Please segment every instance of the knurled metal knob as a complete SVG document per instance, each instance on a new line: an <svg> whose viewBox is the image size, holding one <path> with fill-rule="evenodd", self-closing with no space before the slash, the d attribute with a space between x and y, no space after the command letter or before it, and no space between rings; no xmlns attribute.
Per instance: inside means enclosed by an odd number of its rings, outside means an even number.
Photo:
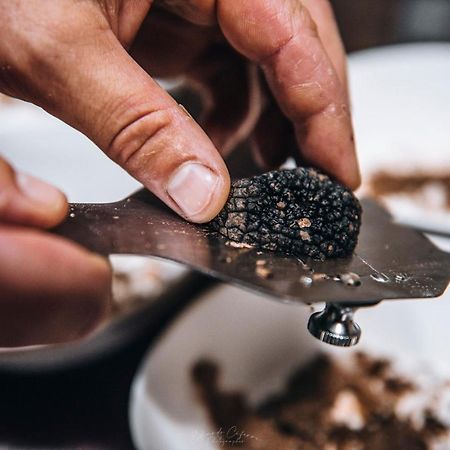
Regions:
<svg viewBox="0 0 450 450"><path fill-rule="evenodd" d="M323 342L336 346L345 347L356 345L359 341L361 334L361 329L357 323L353 321L354 312L354 308L344 305L332 303L327 303L324 310L311 315L308 324L308 330L312 335Z"/></svg>

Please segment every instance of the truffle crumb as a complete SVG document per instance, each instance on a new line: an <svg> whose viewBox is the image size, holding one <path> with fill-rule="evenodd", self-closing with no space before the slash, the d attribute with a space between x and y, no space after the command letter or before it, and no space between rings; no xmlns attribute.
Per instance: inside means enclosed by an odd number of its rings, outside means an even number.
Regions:
<svg viewBox="0 0 450 450"><path fill-rule="evenodd" d="M413 391L415 390L415 385L411 381L407 380L397 377L392 376L387 378L384 380L386 390L395 394L402 394L406 392Z"/></svg>
<svg viewBox="0 0 450 450"><path fill-rule="evenodd" d="M345 426L352 430L358 430L364 427L365 421L362 410L362 406L356 394L348 389L344 389L339 392L335 398L330 414L331 420L336 424Z"/></svg>
<svg viewBox="0 0 450 450"><path fill-rule="evenodd" d="M266 267L260 265L260 266L257 265L255 272L261 278L267 279L272 277L273 275L273 274L272 270Z"/></svg>
<svg viewBox="0 0 450 450"><path fill-rule="evenodd" d="M306 217L297 221L299 227L302 228L306 228L311 226L311 221L307 218Z"/></svg>
<svg viewBox="0 0 450 450"><path fill-rule="evenodd" d="M319 281L326 280L330 278L327 274L323 273L313 273L312 276L313 281Z"/></svg>

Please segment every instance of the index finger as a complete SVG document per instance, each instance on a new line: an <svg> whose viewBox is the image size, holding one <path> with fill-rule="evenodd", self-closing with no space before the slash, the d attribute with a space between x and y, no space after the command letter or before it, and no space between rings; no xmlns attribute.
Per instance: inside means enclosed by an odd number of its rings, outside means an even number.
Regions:
<svg viewBox="0 0 450 450"><path fill-rule="evenodd" d="M316 25L306 7L298 0L243 0L232 2L218 0L217 5L218 20L223 32L230 43L241 53L262 67L270 87L283 112L293 123L297 140L304 159L310 163L322 168L351 188L355 188L361 183L354 145L353 132L346 91L320 39Z"/></svg>

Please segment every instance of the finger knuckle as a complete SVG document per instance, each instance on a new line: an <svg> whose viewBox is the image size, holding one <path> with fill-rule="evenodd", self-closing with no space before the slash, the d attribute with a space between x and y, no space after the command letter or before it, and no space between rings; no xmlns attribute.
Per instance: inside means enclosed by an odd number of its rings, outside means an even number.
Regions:
<svg viewBox="0 0 450 450"><path fill-rule="evenodd" d="M132 119L115 134L107 151L110 157L123 167L131 171L138 168L144 159L147 165L153 166L153 161L159 157L164 148L164 144L168 135L175 133L174 127L179 113L178 108L172 107L168 108L148 111Z"/></svg>
<svg viewBox="0 0 450 450"><path fill-rule="evenodd" d="M292 45L298 45L298 41L304 41L303 45L307 45L306 41L311 39L315 40L319 36L316 24L309 12L299 1L289 2L289 8L286 10L267 13L267 29L273 30L272 34L266 38L267 42L267 46L261 54L258 63L262 65L269 64Z"/></svg>

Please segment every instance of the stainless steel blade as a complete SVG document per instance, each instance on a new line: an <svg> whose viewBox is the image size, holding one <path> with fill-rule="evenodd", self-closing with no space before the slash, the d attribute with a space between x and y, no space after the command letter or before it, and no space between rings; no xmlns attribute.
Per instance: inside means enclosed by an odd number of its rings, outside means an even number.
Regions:
<svg viewBox="0 0 450 450"><path fill-rule="evenodd" d="M96 252L103 254L132 254L152 256L176 261L220 280L261 292L281 301L306 303L323 302L333 302L357 304L368 304L387 299L435 297L442 294L450 281L450 255L437 249L424 235L412 229L393 223L389 214L373 200L363 200L363 223L358 245L353 255L348 258L323 261L303 260L256 249L239 249L227 246L225 239L205 226L191 224L178 217L149 192L140 191L126 200L111 204L72 204L69 219L54 231L58 234L71 239ZM344 282L346 277L339 276L350 272L359 275L360 285Z"/></svg>

